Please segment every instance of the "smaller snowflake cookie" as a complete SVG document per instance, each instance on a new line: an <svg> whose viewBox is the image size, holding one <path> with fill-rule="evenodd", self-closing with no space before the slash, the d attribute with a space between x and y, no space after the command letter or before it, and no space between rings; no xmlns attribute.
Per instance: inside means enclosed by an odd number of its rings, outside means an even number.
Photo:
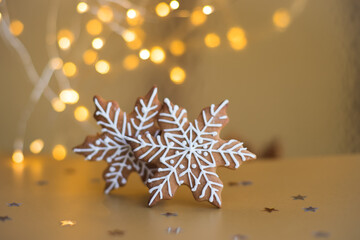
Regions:
<svg viewBox="0 0 360 240"><path fill-rule="evenodd" d="M256 156L245 148L242 143L236 140L222 140L219 136L221 130L228 122L226 111L228 100L223 101L219 106L211 105L210 107L204 108L198 118L192 123L188 121L186 110L178 106L171 103L169 99L165 99L163 106L159 113L158 120L161 132L157 137L150 134L140 135L130 143L132 147L136 157L148 163L154 164L159 170L148 180L148 184L150 195L149 206L152 206L162 199L171 199L179 186L184 184L190 187L196 200L201 201L207 200L219 208L221 205L221 193L223 185L219 177L216 172L216 167L221 166L234 169L239 167L242 162L248 160L257 158Z"/></svg>
<svg viewBox="0 0 360 240"><path fill-rule="evenodd" d="M133 112L129 114L121 111L118 105L115 101L106 101L98 96L93 97L96 108L94 115L98 125L102 126L102 133L95 136L89 136L85 139L84 143L74 148L73 151L85 156L86 160L95 161L105 160L108 164L108 166L103 173L103 177L106 182L105 193L107 194L112 190L120 187L126 184L129 174L134 171L138 172L145 184L156 170L152 164L147 164L143 161L139 161L134 155L131 147L128 142L129 137L135 137L141 134L148 133L153 135L157 135L159 131L156 119L158 113L161 106L157 96L157 88L153 87L145 97L141 97L137 99Z"/></svg>

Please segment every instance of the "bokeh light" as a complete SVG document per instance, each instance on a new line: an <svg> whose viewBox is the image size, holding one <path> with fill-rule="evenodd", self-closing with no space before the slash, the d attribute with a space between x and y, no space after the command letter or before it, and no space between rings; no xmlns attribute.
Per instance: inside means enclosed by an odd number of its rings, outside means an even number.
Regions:
<svg viewBox="0 0 360 240"><path fill-rule="evenodd" d="M58 98L54 98L51 100L51 104L53 108L56 112L63 112L65 110L66 106L67 105Z"/></svg>
<svg viewBox="0 0 360 240"><path fill-rule="evenodd" d="M57 40L60 41L60 39L65 38L66 38L70 41L70 45L74 40L74 35L70 30L66 29L62 29L58 31L57 36Z"/></svg>
<svg viewBox="0 0 360 240"><path fill-rule="evenodd" d="M180 5L178 1L176 0L172 0L169 5L171 6L169 7L173 10L174 10L178 9Z"/></svg>
<svg viewBox="0 0 360 240"><path fill-rule="evenodd" d="M49 66L54 70L58 70L62 68L63 64L63 60L61 58L57 57L53 58L52 58L49 63Z"/></svg>
<svg viewBox="0 0 360 240"><path fill-rule="evenodd" d="M155 9L156 13L159 17L166 17L170 12L170 8L168 4L164 2L161 2L157 4Z"/></svg>
<svg viewBox="0 0 360 240"><path fill-rule="evenodd" d="M94 49L98 49L97 50L102 48L104 45L104 40L101 38L96 38L95 39L94 38L92 42L92 46Z"/></svg>
<svg viewBox="0 0 360 240"><path fill-rule="evenodd" d="M110 70L110 65L108 61L104 60L99 60L95 65L95 69L98 73L103 74L107 74Z"/></svg>
<svg viewBox="0 0 360 240"><path fill-rule="evenodd" d="M82 58L83 56L83 60L85 64L90 65L94 64L98 57L98 53L95 51L91 49L89 49L84 52Z"/></svg>
<svg viewBox="0 0 360 240"><path fill-rule="evenodd" d="M22 163L24 160L24 156L22 151L21 150L17 150L13 152L12 157L12 161L15 163Z"/></svg>
<svg viewBox="0 0 360 240"><path fill-rule="evenodd" d="M15 36L19 36L23 31L24 30L24 26L22 22L19 20L14 20L10 22L9 28L10 32Z"/></svg>
<svg viewBox="0 0 360 240"><path fill-rule="evenodd" d="M150 55L150 51L147 49L141 49L139 53L139 57L143 60L145 60L149 59Z"/></svg>
<svg viewBox="0 0 360 240"><path fill-rule="evenodd" d="M155 63L158 64L162 63L165 60L166 56L165 52L164 51L161 47L157 46L156 46L152 48L150 54L150 60Z"/></svg>
<svg viewBox="0 0 360 240"><path fill-rule="evenodd" d="M111 7L104 5L105 6L101 6L98 10L97 13L97 17L102 21L107 23L112 21L114 16L113 11L111 8Z"/></svg>
<svg viewBox="0 0 360 240"><path fill-rule="evenodd" d="M32 141L29 147L30 151L35 154L37 154L41 152L44 146L44 141L41 139L37 139L33 141Z"/></svg>
<svg viewBox="0 0 360 240"><path fill-rule="evenodd" d="M274 13L273 18L273 23L278 30L283 30L288 27L291 21L291 16L288 10L284 9L279 9Z"/></svg>
<svg viewBox="0 0 360 240"><path fill-rule="evenodd" d="M172 40L170 44L169 49L172 55L173 54L175 56L180 56L184 54L186 48L184 42L180 40Z"/></svg>
<svg viewBox="0 0 360 240"><path fill-rule="evenodd" d="M138 13L135 9L129 9L127 12L127 17L131 19L133 19L137 17Z"/></svg>
<svg viewBox="0 0 360 240"><path fill-rule="evenodd" d="M195 26L199 26L201 25L206 21L207 17L203 12L202 9L197 8L191 13L190 18L190 22Z"/></svg>
<svg viewBox="0 0 360 240"><path fill-rule="evenodd" d="M173 83L178 84L182 84L184 81L186 77L186 73L185 72L182 68L177 66L177 67L172 68L170 71L170 78Z"/></svg>
<svg viewBox="0 0 360 240"><path fill-rule="evenodd" d="M77 72L77 68L75 64L72 62L67 62L63 65L62 70L65 76L70 77L71 77L75 76Z"/></svg>
<svg viewBox="0 0 360 240"><path fill-rule="evenodd" d="M127 42L131 42L135 40L137 36L135 32L131 30L125 30L122 34L123 39Z"/></svg>
<svg viewBox="0 0 360 240"><path fill-rule="evenodd" d="M123 67L127 70L131 70L129 71L136 69L138 67L139 63L139 59L137 55L133 54L132 55L128 55L123 61Z"/></svg>
<svg viewBox="0 0 360 240"><path fill-rule="evenodd" d="M77 121L82 122L86 121L89 117L89 110L84 106L78 106L74 111L74 116Z"/></svg>
<svg viewBox="0 0 360 240"><path fill-rule="evenodd" d="M86 25L86 29L89 34L93 36L97 36L98 35L102 32L103 28L103 27L102 23L98 20L96 19L91 19L93 20L89 20Z"/></svg>
<svg viewBox="0 0 360 240"><path fill-rule="evenodd" d="M206 5L202 8L202 12L206 15L211 15L209 14L213 13L214 9L214 7L210 5Z"/></svg>
<svg viewBox="0 0 360 240"><path fill-rule="evenodd" d="M241 50L245 48L247 44L247 40L245 32L242 28L238 27L231 27L227 33L227 38L229 42L231 47L235 50Z"/></svg>
<svg viewBox="0 0 360 240"><path fill-rule="evenodd" d="M71 44L70 39L66 37L63 37L59 39L58 44L61 49L66 50L70 48Z"/></svg>
<svg viewBox="0 0 360 240"><path fill-rule="evenodd" d="M69 104L73 104L77 103L79 99L79 95L78 92L73 89L65 89L61 91L59 95L60 99L63 103Z"/></svg>
<svg viewBox="0 0 360 240"><path fill-rule="evenodd" d="M210 48L215 48L219 46L221 41L219 36L217 34L213 33L210 33L206 35L204 39L205 45Z"/></svg>
<svg viewBox="0 0 360 240"><path fill-rule="evenodd" d="M77 6L77 12L80 13L84 13L88 11L89 7L87 3L83 2L79 2Z"/></svg>
<svg viewBox="0 0 360 240"><path fill-rule="evenodd" d="M55 145L52 151L52 155L54 159L59 161L64 160L67 154L67 150L66 149L63 145L59 144L57 145Z"/></svg>

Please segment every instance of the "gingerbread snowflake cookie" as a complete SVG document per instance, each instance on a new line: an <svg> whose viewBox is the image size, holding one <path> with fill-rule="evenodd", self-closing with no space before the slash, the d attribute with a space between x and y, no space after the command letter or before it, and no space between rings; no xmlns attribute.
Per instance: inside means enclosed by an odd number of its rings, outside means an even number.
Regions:
<svg viewBox="0 0 360 240"><path fill-rule="evenodd" d="M129 137L135 137L141 134L147 133L155 136L159 133L159 128L157 124L156 117L161 107L160 103L157 96L157 88L153 87L145 97L141 97L137 99L133 112L127 114L121 110L115 101L106 101L100 97L95 96L94 101L96 108L94 115L98 125L102 126L102 133L95 136L89 136L85 139L84 143L74 148L74 152L85 156L86 160L95 161L105 160L108 164L108 166L103 173L103 177L106 182L105 193L107 194L112 190L120 187L126 184L128 176L131 172L136 171L141 177L145 185L156 170L152 164L147 164L143 161L139 161L134 155L128 141Z"/></svg>
<svg viewBox="0 0 360 240"><path fill-rule="evenodd" d="M148 163L154 164L159 170L149 179L147 184L150 192L149 206L152 206L162 199L171 199L179 186L184 184L190 187L195 199L199 201L207 200L217 207L221 207L221 193L223 186L222 182L216 172L216 167L223 166L234 169L239 167L242 162L256 158L256 156L245 148L242 143L236 140L222 140L219 136L220 131L228 122L226 111L228 100L223 101L219 106L212 105L202 110L198 118L193 122L189 122L187 118L187 113L185 109L171 103L169 99L165 99L163 106L158 116L158 120L161 132L157 137L150 134L140 135L130 143L132 147L136 157Z"/></svg>

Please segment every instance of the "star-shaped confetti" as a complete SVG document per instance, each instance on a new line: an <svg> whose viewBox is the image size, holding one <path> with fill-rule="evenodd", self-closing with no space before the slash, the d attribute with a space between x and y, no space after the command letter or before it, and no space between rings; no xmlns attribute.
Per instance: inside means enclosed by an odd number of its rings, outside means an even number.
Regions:
<svg viewBox="0 0 360 240"><path fill-rule="evenodd" d="M77 223L75 221L71 220L63 220L61 221L60 222L61 226L73 226Z"/></svg>
<svg viewBox="0 0 360 240"><path fill-rule="evenodd" d="M216 167L221 166L234 169L239 167L245 161L257 158L256 156L245 148L242 143L236 140L222 140L219 136L221 129L229 122L226 112L228 101L226 100L217 106L213 105L202 110L198 118L193 122L189 122L187 118L187 113L185 109L173 104L166 98L158 116L158 120L161 132L160 136L156 137L150 134L146 134L135 139L131 143L134 152L137 157L148 163L153 163L159 170L149 179L148 184L150 195L149 206L152 206L162 199L171 199L174 195L179 186L184 184L190 187L195 199L199 201L207 200L217 207L221 207L221 193L223 185L219 177L216 172Z"/></svg>
<svg viewBox="0 0 360 240"><path fill-rule="evenodd" d="M173 227L168 227L167 232L167 233L178 234L180 233L181 229L180 227L172 228Z"/></svg>
<svg viewBox="0 0 360 240"><path fill-rule="evenodd" d="M328 232L321 231L317 231L313 233L314 237L319 238L328 238L330 235L330 233Z"/></svg>
<svg viewBox="0 0 360 240"><path fill-rule="evenodd" d="M252 181L240 181L238 182L232 181L227 184L230 186L247 186L252 185Z"/></svg>
<svg viewBox="0 0 360 240"><path fill-rule="evenodd" d="M306 208L303 208L305 212L316 212L318 208L317 208L310 206Z"/></svg>
<svg viewBox="0 0 360 240"><path fill-rule="evenodd" d="M86 160L93 161L105 161L109 164L102 175L106 183L105 188L105 193L108 194L113 190L125 185L131 172L137 172L141 177L145 185L156 170L152 164L147 164L143 161L139 161L134 155L131 147L128 142L128 137L136 137L140 134L148 133L154 135L158 135L157 115L161 105L157 96L157 88L153 87L145 97L140 97L136 102L133 112L128 114L121 110L118 104L114 101L107 101L98 96L93 97L96 108L94 116L98 123L102 128L102 133L95 136L88 136L82 144L74 148L73 151L86 157Z"/></svg>
<svg viewBox="0 0 360 240"><path fill-rule="evenodd" d="M37 182L37 185L42 186L44 186L48 184L48 181L44 180L41 180Z"/></svg>
<svg viewBox="0 0 360 240"><path fill-rule="evenodd" d="M11 218L7 216L0 216L0 221L4 222L7 221L11 220Z"/></svg>
<svg viewBox="0 0 360 240"><path fill-rule="evenodd" d="M293 200L305 200L305 199L307 196L302 195L298 194L297 196L292 196Z"/></svg>
<svg viewBox="0 0 360 240"><path fill-rule="evenodd" d="M248 236L241 234L235 234L237 235L233 235L232 240L247 240L248 238Z"/></svg>
<svg viewBox="0 0 360 240"><path fill-rule="evenodd" d="M278 209L265 207L263 211L265 211L271 213L274 211L280 211Z"/></svg>
<svg viewBox="0 0 360 240"><path fill-rule="evenodd" d="M21 203L19 203L13 202L12 203L8 203L8 207L19 207L23 204Z"/></svg>
<svg viewBox="0 0 360 240"><path fill-rule="evenodd" d="M160 214L167 217L175 216L179 216L178 215L177 213L167 212L165 213Z"/></svg>
<svg viewBox="0 0 360 240"><path fill-rule="evenodd" d="M108 231L109 235L114 236L122 236L126 233L124 231L117 229L113 230L110 230Z"/></svg>

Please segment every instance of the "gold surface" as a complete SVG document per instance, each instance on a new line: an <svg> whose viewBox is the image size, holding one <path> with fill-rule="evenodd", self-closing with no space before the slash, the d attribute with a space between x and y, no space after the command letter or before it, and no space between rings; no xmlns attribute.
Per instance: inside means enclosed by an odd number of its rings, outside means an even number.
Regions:
<svg viewBox="0 0 360 240"><path fill-rule="evenodd" d="M218 209L205 202L198 202L193 199L190 190L185 187L179 189L173 200L163 201L151 209L146 206L148 194L146 187L141 184L139 176L132 174L125 188L114 191L109 197L102 193L104 184L100 178L106 163L85 162L80 158L73 158L58 162L50 158L42 157L28 157L24 165L13 165L8 158L1 157L0 165L0 216L8 216L13 220L0 222L0 240L25 239L169 239L232 239L235 234L246 235L248 240L257 239L324 239L314 236L314 232L321 231L330 233L328 239L360 239L359 223L360 219L360 154L350 156L341 156L263 161L259 160L245 164L236 171L224 169L218 170L224 183L222 209ZM228 186L230 181L252 181L251 185ZM166 232L168 227L181 227L180 234ZM298 194L307 195L306 200L294 200L290 197ZM309 206L318 207L317 212L306 212L302 209ZM173 211L179 216L169 218L160 214ZM263 211L264 207L275 208L280 211L270 213ZM23 203L20 207L8 207L7 203L13 202ZM61 226L62 221L72 220L76 225ZM43 180L48 181L44 186L37 183ZM119 234L110 235L109 231Z"/></svg>

